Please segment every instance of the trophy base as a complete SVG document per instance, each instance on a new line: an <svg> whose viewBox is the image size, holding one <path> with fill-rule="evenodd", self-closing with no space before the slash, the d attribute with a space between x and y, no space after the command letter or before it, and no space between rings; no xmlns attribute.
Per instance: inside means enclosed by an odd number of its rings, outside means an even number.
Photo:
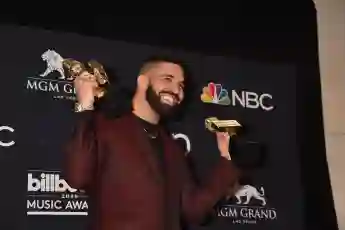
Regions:
<svg viewBox="0 0 345 230"><path fill-rule="evenodd" d="M229 134L230 137L238 135L237 134L237 126L236 128L232 127L231 128L227 128L225 131Z"/></svg>
<svg viewBox="0 0 345 230"><path fill-rule="evenodd" d="M210 117L205 120L205 125L208 130L212 132L225 132L229 134L230 136L234 136L238 134L237 133L238 129L242 127L240 123L238 121L234 120L219 120L218 118L214 117Z"/></svg>

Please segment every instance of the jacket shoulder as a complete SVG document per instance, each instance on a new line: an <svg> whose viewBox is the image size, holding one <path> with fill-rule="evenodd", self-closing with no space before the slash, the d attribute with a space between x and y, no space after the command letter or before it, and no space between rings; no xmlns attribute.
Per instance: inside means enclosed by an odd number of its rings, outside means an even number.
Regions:
<svg viewBox="0 0 345 230"><path fill-rule="evenodd" d="M99 113L95 113L95 120L97 128L98 131L105 134L110 132L113 134L119 132L120 134L122 130L125 130L129 121L125 115L114 118L110 118L101 113L97 112Z"/></svg>

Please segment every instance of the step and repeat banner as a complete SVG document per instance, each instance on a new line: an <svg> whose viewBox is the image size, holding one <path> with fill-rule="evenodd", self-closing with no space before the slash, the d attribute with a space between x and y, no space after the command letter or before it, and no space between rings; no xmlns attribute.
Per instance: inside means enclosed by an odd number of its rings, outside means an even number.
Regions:
<svg viewBox="0 0 345 230"><path fill-rule="evenodd" d="M62 64L62 59L71 58L83 61L95 59L115 72L121 84L131 88L135 87L136 79L141 62L152 55L169 55L183 60L190 68L194 79L192 103L184 120L174 125L174 137L184 146L192 161L197 175L202 180L217 157L217 147L214 135L207 131L204 124L205 118L213 116L223 119L235 119L245 126L245 132L236 138L239 144L235 153L237 159L250 159L261 163L246 167L246 172L240 188L234 196L225 198L214 207L216 216L204 226L191 226L190 229L224 230L228 229L279 230L303 229L303 205L296 137L296 108L295 75L293 66L265 63L255 60L232 59L219 56L207 56L200 54L149 46L85 37L73 34L58 33L27 28L2 26L0 30L1 41L0 46L1 83L0 88L1 103L0 122L0 165L2 185L0 191L0 221L2 229L57 230L61 229L80 230L86 229L88 222L88 195L71 187L64 178L62 168L63 160L62 148L73 127L73 107L75 94L72 82L66 79Z"/></svg>

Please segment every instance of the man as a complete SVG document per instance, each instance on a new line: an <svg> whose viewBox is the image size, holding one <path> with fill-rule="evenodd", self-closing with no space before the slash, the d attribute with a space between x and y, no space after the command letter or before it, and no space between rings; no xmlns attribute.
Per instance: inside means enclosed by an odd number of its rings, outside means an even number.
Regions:
<svg viewBox="0 0 345 230"><path fill-rule="evenodd" d="M93 204L91 214L93 230L181 230L181 221L196 224L201 223L206 215L213 211L213 206L228 193L228 189L237 181L239 173L233 164L229 152L229 136L225 133L216 133L219 152L219 160L212 173L202 186L197 186L192 179L184 153L160 124L161 119L171 116L181 104L184 98L185 71L179 63L164 59L153 59L144 62L137 79L137 87L132 102L132 112L123 115L115 119L106 118L102 113L93 111L94 97L93 89L98 85L92 75L84 73L75 80L75 86L78 102L77 111L81 118L73 137L68 143L66 167L66 180L72 187L86 190L91 198Z"/></svg>

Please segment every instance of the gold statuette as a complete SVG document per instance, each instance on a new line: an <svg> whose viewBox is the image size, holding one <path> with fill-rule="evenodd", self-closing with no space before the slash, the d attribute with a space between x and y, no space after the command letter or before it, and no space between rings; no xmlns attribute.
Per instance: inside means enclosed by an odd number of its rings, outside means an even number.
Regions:
<svg viewBox="0 0 345 230"><path fill-rule="evenodd" d="M68 80L73 80L80 76L82 73L86 71L92 75L95 76L96 82L97 80L98 85L95 89L94 93L95 97L100 98L105 95L105 85L109 83L109 79L106 72L105 72L104 68L100 63L95 60L91 60L86 63L86 65L81 62L78 61L73 59L64 59L63 64L66 70Z"/></svg>
<svg viewBox="0 0 345 230"><path fill-rule="evenodd" d="M237 130L243 126L236 120L220 120L216 117L210 117L206 119L205 120L205 125L208 130L212 132L225 132L229 133L230 136L236 135L237 134Z"/></svg>

